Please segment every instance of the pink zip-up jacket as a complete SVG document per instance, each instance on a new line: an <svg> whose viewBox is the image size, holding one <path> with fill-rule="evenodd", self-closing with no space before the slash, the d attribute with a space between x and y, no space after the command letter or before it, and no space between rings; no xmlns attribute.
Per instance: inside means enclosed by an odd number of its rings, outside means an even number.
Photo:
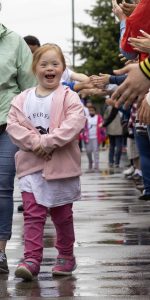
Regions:
<svg viewBox="0 0 150 300"><path fill-rule="evenodd" d="M18 178L42 170L44 176L46 180L67 178L81 175L81 157L78 142L78 135L85 125L86 117L85 119L83 106L78 95L67 87L61 85L55 90L51 106L50 117L49 134L40 135L39 131L33 126L28 118L23 114L23 105L29 89L21 93L13 99L7 121L7 131L11 138L12 142L18 146L20 150L15 154L16 170ZM33 151L39 144L48 153L53 152L51 159L47 161L35 155Z"/></svg>
<svg viewBox="0 0 150 300"><path fill-rule="evenodd" d="M106 136L106 129L104 127L100 127L101 124L102 126L103 121L103 117L99 114L98 113L97 124L97 131L96 129L97 136L97 140L98 144L101 144L104 140L105 142ZM83 139L86 144L89 143L89 132L88 125L88 121L87 119L83 133Z"/></svg>

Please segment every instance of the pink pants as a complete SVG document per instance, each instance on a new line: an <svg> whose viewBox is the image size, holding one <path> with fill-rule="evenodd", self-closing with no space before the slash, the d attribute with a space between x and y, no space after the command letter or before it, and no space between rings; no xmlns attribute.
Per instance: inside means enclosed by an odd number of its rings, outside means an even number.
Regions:
<svg viewBox="0 0 150 300"><path fill-rule="evenodd" d="M40 263L42 261L43 253L43 237L44 227L46 220L48 209L45 207L36 203L34 195L31 193L26 192L22 192L23 203L24 211L24 237L25 243L24 258L28 260L32 259ZM56 231L56 237L57 235L55 247L57 248L59 255L73 256L73 247L75 239L74 232L73 220L72 203L61 206L50 208L50 215L55 227Z"/></svg>

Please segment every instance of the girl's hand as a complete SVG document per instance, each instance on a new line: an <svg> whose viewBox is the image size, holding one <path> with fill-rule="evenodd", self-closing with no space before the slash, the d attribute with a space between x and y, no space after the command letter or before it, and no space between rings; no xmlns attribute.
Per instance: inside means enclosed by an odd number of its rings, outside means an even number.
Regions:
<svg viewBox="0 0 150 300"><path fill-rule="evenodd" d="M141 32L143 36L139 36L136 38L131 38L131 37L128 39L129 43L133 48L135 50L139 52L145 52L150 54L150 35L142 30L139 31Z"/></svg>
<svg viewBox="0 0 150 300"><path fill-rule="evenodd" d="M104 127L103 126L103 123L101 123L97 126L100 128Z"/></svg>
<svg viewBox="0 0 150 300"><path fill-rule="evenodd" d="M52 155L52 153L49 153L45 152L45 149L44 151L40 145L36 147L33 152L34 152L34 154L41 158L45 159L47 161L51 159Z"/></svg>

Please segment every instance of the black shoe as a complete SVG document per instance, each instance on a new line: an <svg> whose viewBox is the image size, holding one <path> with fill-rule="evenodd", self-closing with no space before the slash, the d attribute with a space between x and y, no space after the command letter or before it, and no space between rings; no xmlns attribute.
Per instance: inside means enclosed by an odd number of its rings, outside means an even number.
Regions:
<svg viewBox="0 0 150 300"><path fill-rule="evenodd" d="M150 195L146 194L145 195L141 195L139 198L139 200L141 200L150 201Z"/></svg>
<svg viewBox="0 0 150 300"><path fill-rule="evenodd" d="M2 251L0 249L0 274L4 274L9 273L9 271L7 263L7 259L6 254Z"/></svg>
<svg viewBox="0 0 150 300"><path fill-rule="evenodd" d="M144 184L143 183L139 183L137 184L136 185L136 189L140 191L142 194L144 190Z"/></svg>
<svg viewBox="0 0 150 300"><path fill-rule="evenodd" d="M120 168L119 164L115 164L115 168L118 168L116 169Z"/></svg>
<svg viewBox="0 0 150 300"><path fill-rule="evenodd" d="M24 210L23 205L19 205L18 208L18 212L23 212Z"/></svg>
<svg viewBox="0 0 150 300"><path fill-rule="evenodd" d="M114 164L113 163L109 163L109 168L113 168L114 166Z"/></svg>
<svg viewBox="0 0 150 300"><path fill-rule="evenodd" d="M133 174L132 177L133 180L137 182L142 180L142 176L138 174Z"/></svg>

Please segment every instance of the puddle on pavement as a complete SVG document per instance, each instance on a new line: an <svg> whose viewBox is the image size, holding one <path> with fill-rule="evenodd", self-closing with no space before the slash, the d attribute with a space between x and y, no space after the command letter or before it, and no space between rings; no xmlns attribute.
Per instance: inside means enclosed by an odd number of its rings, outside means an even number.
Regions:
<svg viewBox="0 0 150 300"><path fill-rule="evenodd" d="M86 242L86 235L83 242L77 242L78 247L87 247L87 246L91 247L97 245L146 245L150 245L150 227L136 227L135 223L135 227L131 227L130 223L112 223L114 224L109 224L101 226L101 228L97 231L99 232L95 232L95 238L100 237L100 240L94 239L94 238L93 236L91 241L89 238ZM108 238L106 237L109 236Z"/></svg>
<svg viewBox="0 0 150 300"><path fill-rule="evenodd" d="M149 254L150 236L150 225L148 219L148 215L150 211L150 204L138 201L138 194L132 181L127 181L113 170L104 169L98 174L84 174L83 193L83 200L79 203L80 209L76 209L76 226L78 237L75 247L78 252L78 267L73 276L70 276L58 278L52 277L51 270L55 260L54 258L49 258L49 254L55 243L55 233L50 223L45 226L44 241L44 247L46 251L46 256L43 260L40 273L37 279L32 282L22 282L21 280L14 278L14 270L16 266L16 261L11 262L10 267L10 274L6 276L0 275L0 299L9 298L17 299L19 296L25 300L62 297L67 300L67 297L88 296L93 299L95 295L99 299L104 296L108 296L110 300L112 295L116 300L118 295L122 295L121 299L126 299L131 295L140 295L139 300L143 299L142 295L149 295L147 299L150 299L150 258ZM87 201L87 206L90 210L86 210L86 202L83 201ZM140 221L142 216L144 224ZM92 201L90 206L89 201Z"/></svg>
<svg viewBox="0 0 150 300"><path fill-rule="evenodd" d="M19 297L25 297L24 300L39 298L39 300L44 298L61 297L67 298L68 297L87 296L98 297L106 296L131 295L150 295L149 281L150 279L150 257L146 257L145 260L140 257L131 257L121 260L104 261L92 259L91 265L90 263L90 259L87 261L82 257L77 275L57 277L52 277L51 271L41 271L37 279L31 282L24 282L18 279L10 278L8 281L8 276L2 276L0 280L0 298L5 299L3 298L9 297L15 299ZM42 270L45 265L49 261L45 260L42 264ZM97 270L95 273L95 264L97 266Z"/></svg>

